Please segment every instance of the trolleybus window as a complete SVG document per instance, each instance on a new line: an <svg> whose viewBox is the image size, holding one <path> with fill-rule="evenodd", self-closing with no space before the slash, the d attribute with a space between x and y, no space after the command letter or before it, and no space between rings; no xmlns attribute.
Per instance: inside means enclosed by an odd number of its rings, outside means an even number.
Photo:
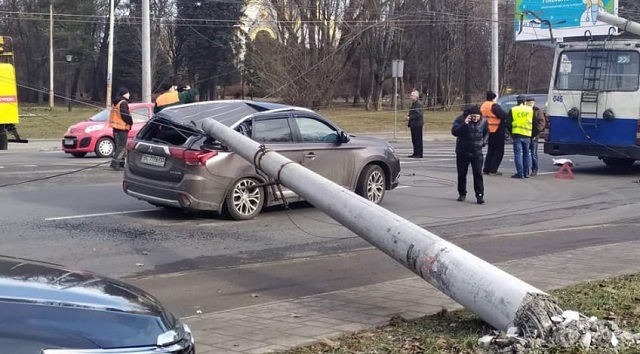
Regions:
<svg viewBox="0 0 640 354"><path fill-rule="evenodd" d="M633 51L621 51L610 50L606 51L565 51L560 55L555 78L555 88L559 90L575 90L579 91L588 90L611 91L635 91L639 89L640 59L640 53Z"/></svg>

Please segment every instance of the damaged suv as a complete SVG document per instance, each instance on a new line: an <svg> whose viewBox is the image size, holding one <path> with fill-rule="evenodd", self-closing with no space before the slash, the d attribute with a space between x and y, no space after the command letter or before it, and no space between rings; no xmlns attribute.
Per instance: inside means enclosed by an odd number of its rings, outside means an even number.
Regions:
<svg viewBox="0 0 640 354"><path fill-rule="evenodd" d="M153 117L127 145L128 155L124 174L123 189L126 194L158 206L224 213L236 220L246 220L256 217L264 207L283 203L282 197L288 202L302 201L296 193L281 186L267 185L268 177L259 171L249 162L205 134L200 127L204 119L212 118L319 174L377 204L381 203L386 191L397 187L400 170L400 162L394 150L387 142L372 138L349 136L330 121L309 109L263 102L233 100L203 102L167 108Z"/></svg>

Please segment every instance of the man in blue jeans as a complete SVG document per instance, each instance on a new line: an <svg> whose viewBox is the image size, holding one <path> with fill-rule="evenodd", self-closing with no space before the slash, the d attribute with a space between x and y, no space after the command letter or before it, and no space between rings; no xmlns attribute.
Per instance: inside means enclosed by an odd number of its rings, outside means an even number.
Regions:
<svg viewBox="0 0 640 354"><path fill-rule="evenodd" d="M535 99L532 97L527 97L525 104L533 108L534 115L533 116L532 135L530 148L531 156L531 172L529 176L536 176L538 172L538 142L540 133L544 131L546 124L546 120L543 112L539 108L535 106ZM525 172L529 172L527 169Z"/></svg>
<svg viewBox="0 0 640 354"><path fill-rule="evenodd" d="M525 98L521 96L517 96L517 105L510 110L508 125L513 139L514 159L516 169L516 173L510 177L519 179L528 178L528 173L531 163L530 148L533 126L533 108L525 104Z"/></svg>

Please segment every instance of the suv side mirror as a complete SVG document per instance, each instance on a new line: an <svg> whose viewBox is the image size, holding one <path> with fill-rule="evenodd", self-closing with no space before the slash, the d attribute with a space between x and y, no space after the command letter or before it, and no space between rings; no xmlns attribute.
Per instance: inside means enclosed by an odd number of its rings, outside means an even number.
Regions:
<svg viewBox="0 0 640 354"><path fill-rule="evenodd" d="M351 140L350 139L348 135L348 134L341 130L339 138L339 142L342 144L343 143L347 143Z"/></svg>

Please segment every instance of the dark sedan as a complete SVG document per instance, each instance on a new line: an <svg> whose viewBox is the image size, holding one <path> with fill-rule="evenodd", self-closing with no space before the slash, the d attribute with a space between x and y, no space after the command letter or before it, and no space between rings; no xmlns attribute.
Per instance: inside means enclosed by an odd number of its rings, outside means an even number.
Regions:
<svg viewBox="0 0 640 354"><path fill-rule="evenodd" d="M88 272L70 270L56 265L0 256L0 351L4 354L72 354L76 353L143 354L195 354L195 348L190 329L176 318L154 298L140 289L119 281L98 276Z"/></svg>
<svg viewBox="0 0 640 354"><path fill-rule="evenodd" d="M124 175L123 190L129 195L155 205L192 210L224 212L237 221L250 219L258 215L263 207L302 200L294 191L267 185L268 179L249 162L206 135L201 128L202 121L212 118L228 126L309 169L377 204L381 204L386 191L397 187L400 171L399 158L389 143L378 139L348 135L328 119L309 109L262 102L233 100L204 102L167 108L152 118L128 144L128 154Z"/></svg>

